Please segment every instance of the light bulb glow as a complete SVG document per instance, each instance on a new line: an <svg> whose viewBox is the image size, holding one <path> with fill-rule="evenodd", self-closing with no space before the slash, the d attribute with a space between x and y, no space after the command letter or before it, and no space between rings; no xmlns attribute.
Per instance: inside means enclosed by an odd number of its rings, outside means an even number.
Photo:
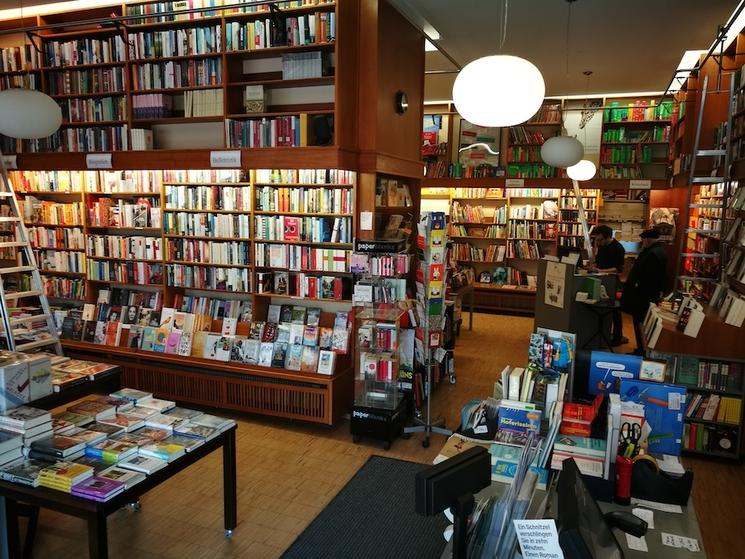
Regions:
<svg viewBox="0 0 745 559"><path fill-rule="evenodd" d="M578 181L584 181L592 179L596 172L596 167L594 163L588 160L584 159L576 164L567 168L567 175L572 179Z"/></svg>
<svg viewBox="0 0 745 559"><path fill-rule="evenodd" d="M466 65L459 73L453 85L453 101L460 115L468 121L479 126L496 127L512 126L526 121L536 113L542 104L545 94L545 84L539 69L530 62L518 57L506 55L494 55L477 59Z"/></svg>
<svg viewBox="0 0 745 559"><path fill-rule="evenodd" d="M584 154L584 147L576 138L565 136L556 136L548 139L541 147L541 159L548 165L556 167L567 168L579 162L582 158Z"/></svg>

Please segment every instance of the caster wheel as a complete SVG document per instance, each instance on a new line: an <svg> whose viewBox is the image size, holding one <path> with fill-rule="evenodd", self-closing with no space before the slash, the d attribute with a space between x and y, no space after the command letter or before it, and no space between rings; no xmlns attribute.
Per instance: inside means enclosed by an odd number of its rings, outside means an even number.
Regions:
<svg viewBox="0 0 745 559"><path fill-rule="evenodd" d="M134 512L140 512L141 510L141 505L140 501L136 501L136 502L130 504L131 508Z"/></svg>
<svg viewBox="0 0 745 559"><path fill-rule="evenodd" d="M450 374L449 379L450 384L456 384L456 379L455 375L451 375Z"/></svg>
<svg viewBox="0 0 745 559"><path fill-rule="evenodd" d="M425 439L422 441L422 445L424 448L428 448L430 445L429 439Z"/></svg>
<svg viewBox="0 0 745 559"><path fill-rule="evenodd" d="M409 433L403 433L399 436L403 439L407 440L411 438L411 434Z"/></svg>
<svg viewBox="0 0 745 559"><path fill-rule="evenodd" d="M225 531L225 537L228 538L232 538L233 534L233 530L227 529Z"/></svg>
<svg viewBox="0 0 745 559"><path fill-rule="evenodd" d="M383 449L385 450L389 450L391 446L391 442L389 441L385 441L383 444Z"/></svg>
<svg viewBox="0 0 745 559"><path fill-rule="evenodd" d="M358 444L360 441L360 436L358 435L353 435L352 438L352 440L354 444Z"/></svg>

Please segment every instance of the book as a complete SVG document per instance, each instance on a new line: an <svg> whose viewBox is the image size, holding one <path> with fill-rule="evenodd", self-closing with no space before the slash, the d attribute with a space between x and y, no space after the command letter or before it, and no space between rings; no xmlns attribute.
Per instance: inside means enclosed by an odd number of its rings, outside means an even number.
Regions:
<svg viewBox="0 0 745 559"><path fill-rule="evenodd" d="M498 431L507 430L522 432L526 432L530 430L535 431L536 433L540 431L541 411L533 409L524 409L507 406L503 400L498 410Z"/></svg>
<svg viewBox="0 0 745 559"><path fill-rule="evenodd" d="M281 306L276 304L270 304L268 308L267 317L267 322L274 323L276 324L281 322L280 317Z"/></svg>
<svg viewBox="0 0 745 559"><path fill-rule="evenodd" d="M305 324L306 314L307 311L306 307L298 306L297 305L292 307L291 318L290 322L297 324Z"/></svg>
<svg viewBox="0 0 745 559"><path fill-rule="evenodd" d="M98 477L111 480L117 481L124 484L126 490L146 479L146 477L143 473L116 466L111 466L96 474Z"/></svg>
<svg viewBox="0 0 745 559"><path fill-rule="evenodd" d="M124 399L132 401L135 405L139 402L143 402L153 397L152 393L130 388L123 388L119 390L111 393L110 396L117 398Z"/></svg>
<svg viewBox="0 0 745 559"><path fill-rule="evenodd" d="M87 445L91 445L96 444L107 438L107 434L97 431L90 430L82 428L74 428L65 433L65 436L73 437L82 441Z"/></svg>
<svg viewBox="0 0 745 559"><path fill-rule="evenodd" d="M182 420L189 421L200 416L204 413L200 411L177 406L165 412L166 415L178 418Z"/></svg>
<svg viewBox="0 0 745 559"><path fill-rule="evenodd" d="M92 416L75 413L66 410L64 411L58 412L53 415L53 419L70 423L78 427L83 427L91 424L95 422L95 420Z"/></svg>
<svg viewBox="0 0 745 559"><path fill-rule="evenodd" d="M144 456L151 457L160 459L170 463L184 455L186 451L185 447L177 444L169 443L164 440L162 441L156 441L139 448L139 455Z"/></svg>
<svg viewBox="0 0 745 559"><path fill-rule="evenodd" d="M19 406L17 408L3 412L0 416L0 427L8 428L15 431L18 430L24 431L46 423L51 423L52 419L50 412L27 406Z"/></svg>
<svg viewBox="0 0 745 559"><path fill-rule="evenodd" d="M116 406L110 404L88 400L83 400L67 408L69 412L92 416L99 422L102 418L110 418L115 416L116 412Z"/></svg>
<svg viewBox="0 0 745 559"><path fill-rule="evenodd" d="M174 429L174 434L189 437L199 438L208 441L216 437L221 432L218 428L205 425L201 425L191 422L189 422Z"/></svg>
<svg viewBox="0 0 745 559"><path fill-rule="evenodd" d="M123 482L94 475L89 478L71 487L71 494L77 496L101 502L104 502L123 492L126 487Z"/></svg>
<svg viewBox="0 0 745 559"><path fill-rule="evenodd" d="M587 437L580 437L568 435L559 435L554 443L554 450L566 454L604 458L606 453L606 439L595 439Z"/></svg>
<svg viewBox="0 0 745 559"><path fill-rule="evenodd" d="M32 459L28 459L21 462L8 464L0 468L0 479L11 482L33 487L38 487L39 483L38 477L41 470L49 466L48 462Z"/></svg>
<svg viewBox="0 0 745 559"><path fill-rule="evenodd" d="M145 437L152 441L159 441L163 440L172 434L171 430L166 430L158 428L150 427L146 426L132 433L134 435L141 437Z"/></svg>
<svg viewBox="0 0 745 559"><path fill-rule="evenodd" d="M249 332L249 339L261 341L263 337L263 333L265 324L264 322L259 321L257 322L252 322Z"/></svg>
<svg viewBox="0 0 745 559"><path fill-rule="evenodd" d="M287 354L287 350L288 344L283 342L275 342L273 345L273 354L271 362L271 367L283 368L285 364Z"/></svg>
<svg viewBox="0 0 745 559"><path fill-rule="evenodd" d="M290 334L289 339L289 343L297 345L302 345L305 334L305 327L301 324L290 324L289 327Z"/></svg>
<svg viewBox="0 0 745 559"><path fill-rule="evenodd" d="M187 453L192 451L205 443L206 439L175 434L163 440L163 444L176 445L183 447Z"/></svg>
<svg viewBox="0 0 745 559"><path fill-rule="evenodd" d="M86 427L90 430L102 433L109 437L125 431L124 427L120 425L107 423L96 422Z"/></svg>
<svg viewBox="0 0 745 559"><path fill-rule="evenodd" d="M298 326L285 323L281 323L277 325L277 331L276 342L291 343L296 343L291 341L292 333L292 326Z"/></svg>
<svg viewBox="0 0 745 559"><path fill-rule="evenodd" d="M316 327L320 326L321 309L317 307L311 307L313 308L308 308L307 313L306 322L307 326L312 326Z"/></svg>
<svg viewBox="0 0 745 559"><path fill-rule="evenodd" d="M158 413L146 419L144 424L148 427L172 431L175 425L179 425L185 421L184 419L177 416L166 414Z"/></svg>
<svg viewBox="0 0 745 559"><path fill-rule="evenodd" d="M260 344L260 348L258 361L258 365L269 367L272 366L272 359L274 352L274 343L270 342L263 342Z"/></svg>
<svg viewBox="0 0 745 559"><path fill-rule="evenodd" d="M155 410L162 413L175 407L176 403L173 401L155 398L150 398L142 402L138 402L137 407L143 407Z"/></svg>
<svg viewBox="0 0 745 559"><path fill-rule="evenodd" d="M132 414L124 412L116 414L114 417L102 419L100 423L118 426L123 428L127 433L138 429L145 425L144 419L138 414Z"/></svg>
<svg viewBox="0 0 745 559"><path fill-rule="evenodd" d="M138 446L122 441L108 439L97 444L85 448L85 454L90 457L97 458L109 463L116 463L121 461L132 455L137 453Z"/></svg>
<svg viewBox="0 0 745 559"><path fill-rule="evenodd" d="M168 463L167 461L143 455L136 455L119 462L118 467L150 475L166 467Z"/></svg>
<svg viewBox="0 0 745 559"><path fill-rule="evenodd" d="M317 348L308 346L304 346L303 351L300 370L304 372L316 372L317 368L318 358L319 353Z"/></svg>
<svg viewBox="0 0 745 559"><path fill-rule="evenodd" d="M319 344L320 349L327 350L332 349L333 337L333 329L326 327L319 327Z"/></svg>
<svg viewBox="0 0 745 559"><path fill-rule="evenodd" d="M280 310L280 318L279 322L284 322L288 323L292 322L292 318L293 308L291 305L281 305Z"/></svg>
<svg viewBox="0 0 745 559"><path fill-rule="evenodd" d="M326 350L321 349L319 353L317 371L318 373L328 375L332 375L334 371L335 360L336 354L334 351Z"/></svg>
<svg viewBox="0 0 745 559"><path fill-rule="evenodd" d="M209 414L203 414L203 415L193 420L192 423L196 425L211 427L216 429L221 432L226 430L235 425L235 421L231 419L221 417Z"/></svg>
<svg viewBox="0 0 745 559"><path fill-rule="evenodd" d="M0 454L2 454L23 446L23 437L18 433L2 430L0 428Z"/></svg>
<svg viewBox="0 0 745 559"><path fill-rule="evenodd" d="M303 345L313 347L317 347L319 340L319 332L317 326L305 326L304 330L303 341Z"/></svg>
<svg viewBox="0 0 745 559"><path fill-rule="evenodd" d="M287 353L287 357L286 361L285 366L288 370L292 370L299 371L301 367L301 364L303 352L303 346L299 344L290 344Z"/></svg>
<svg viewBox="0 0 745 559"><path fill-rule="evenodd" d="M94 475L93 470L90 466L64 461L59 461L53 464L47 464L47 466L39 471L38 478L41 485L45 485L57 483L70 487Z"/></svg>

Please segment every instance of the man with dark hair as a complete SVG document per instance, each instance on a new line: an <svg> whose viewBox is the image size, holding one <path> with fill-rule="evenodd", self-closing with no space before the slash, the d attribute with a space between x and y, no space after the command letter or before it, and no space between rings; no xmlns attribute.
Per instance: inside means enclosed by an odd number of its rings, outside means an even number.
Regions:
<svg viewBox="0 0 745 559"><path fill-rule="evenodd" d="M612 229L606 225L597 225L590 231L596 251L594 262L587 267L589 271L594 272L615 274L618 276L622 273L625 259L625 248L614 238ZM623 336L623 321L621 311L616 309L612 314L612 321L613 327L611 345L615 347L628 343L628 339Z"/></svg>
<svg viewBox="0 0 745 559"><path fill-rule="evenodd" d="M660 233L655 229L647 229L640 234L642 248L626 281L621 302L623 311L631 315L633 319L637 347L634 353L643 354L644 343L642 337L641 325L648 310L649 303L656 303L660 300L666 285L666 274L667 258L663 247L659 241Z"/></svg>

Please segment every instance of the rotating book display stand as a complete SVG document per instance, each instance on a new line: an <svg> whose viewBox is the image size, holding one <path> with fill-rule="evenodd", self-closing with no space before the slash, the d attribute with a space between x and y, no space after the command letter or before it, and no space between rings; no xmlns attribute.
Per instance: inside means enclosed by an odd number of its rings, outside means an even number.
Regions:
<svg viewBox="0 0 745 559"><path fill-rule="evenodd" d="M426 409L422 417L414 417L414 425L404 428L404 434L423 433L422 447L428 447L430 434L434 433L449 436L453 433L444 428L444 421L440 419L433 420L431 413L431 399L433 388L433 367L438 353L445 352L441 347L443 335L445 316L444 296L446 268L444 264L446 243L445 216L444 212L423 212L420 217L417 234L418 267L416 273L416 296L419 325L415 341L415 358L424 368L426 379L420 389L414 384L414 391L419 390L426 401Z"/></svg>

